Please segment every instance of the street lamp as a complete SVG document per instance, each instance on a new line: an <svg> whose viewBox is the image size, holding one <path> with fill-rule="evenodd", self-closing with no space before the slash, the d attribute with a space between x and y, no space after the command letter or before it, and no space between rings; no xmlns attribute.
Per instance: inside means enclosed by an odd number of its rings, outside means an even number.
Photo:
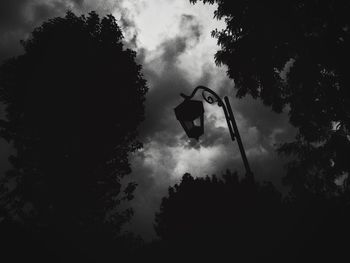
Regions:
<svg viewBox="0 0 350 263"><path fill-rule="evenodd" d="M176 116L186 133L189 138L195 138L197 141L204 132L204 125L203 121L204 117L204 109L202 101L192 100L187 99L179 105L174 109Z"/></svg>
<svg viewBox="0 0 350 263"><path fill-rule="evenodd" d="M202 95L204 100L210 104L217 102L218 106L223 108L224 113L232 141L235 141L235 137L236 138L245 168L247 177L252 177L253 175L250 168L241 139L234 116L227 96L224 97L224 103L222 100L215 92L208 88L203 86L199 86L195 88L190 96L182 94L180 94L185 100L179 105L174 109L176 117L179 121L186 133L189 138L193 138L198 140L200 136L204 133L204 110L202 101L192 100L192 99L198 90L202 90ZM209 93L208 95L205 93Z"/></svg>

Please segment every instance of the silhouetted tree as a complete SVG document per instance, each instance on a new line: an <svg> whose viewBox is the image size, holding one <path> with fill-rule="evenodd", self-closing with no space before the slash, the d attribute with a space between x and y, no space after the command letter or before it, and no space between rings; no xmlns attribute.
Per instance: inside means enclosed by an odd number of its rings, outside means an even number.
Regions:
<svg viewBox="0 0 350 263"><path fill-rule="evenodd" d="M339 261L347 257L347 238L350 233L349 220L350 220L349 197L348 193L339 197L328 198L323 195L310 193L299 197L287 196L283 198L271 183L258 183L246 178L240 180L236 173L226 172L221 179L216 177L194 178L186 173L179 184L169 188L169 195L163 198L160 209L155 218L155 230L160 238L159 242L154 242L152 247L154 255L167 255L167 260L185 260L192 256L196 260L214 257L215 262L224 262L223 258L239 262L300 262Z"/></svg>
<svg viewBox="0 0 350 263"><path fill-rule="evenodd" d="M281 195L270 183L258 184L250 178L239 180L237 173L227 171L221 180L215 176L202 178L194 178L186 173L179 184L169 188L169 196L163 198L160 209L155 218L155 229L157 234L166 245L166 248L173 252L184 253L205 257L210 256L221 257L228 256L232 259L241 259L252 260L256 258L263 259L280 246L281 235L282 203Z"/></svg>
<svg viewBox="0 0 350 263"><path fill-rule="evenodd" d="M123 47L123 35L114 17L109 15L101 19L94 11L87 16L77 16L71 12L67 12L66 16L51 19L34 30L29 38L22 42L24 54L6 61L0 68L0 101L6 105L6 119L0 121L1 136L13 144L17 151L16 155L9 157L13 167L1 181L1 203L12 217L24 223L32 229L44 229L48 238L54 239L59 235L62 239L58 242L69 243L76 251L82 247L87 250L83 253L96 249L96 245L105 246L103 240L118 233L123 223L129 220L132 213L131 208L118 209L122 202L133 199L134 182L123 188L120 180L131 171L127 155L143 146L137 139L137 127L144 118L144 103L147 86L141 72L141 66L135 62L136 52Z"/></svg>
<svg viewBox="0 0 350 263"><path fill-rule="evenodd" d="M334 180L349 173L350 167L347 160L350 153L350 95L349 91L350 77L348 63L350 56L350 22L349 18L350 2L345 0L335 1L330 0L322 1L315 0L307 1L295 0L281 1L274 0L260 1L201 0L203 3L218 4L215 14L216 19L224 19L227 27L221 31L215 30L213 34L221 48L215 55L216 63L227 65L227 75L234 80L238 98L249 94L255 98L260 98L275 111L280 112L285 107L289 108L290 122L300 130L295 142L283 144L279 152L293 155L297 158L290 166L286 181L294 186L294 190L305 188L310 191L331 193L338 190ZM193 4L199 0L190 0Z"/></svg>

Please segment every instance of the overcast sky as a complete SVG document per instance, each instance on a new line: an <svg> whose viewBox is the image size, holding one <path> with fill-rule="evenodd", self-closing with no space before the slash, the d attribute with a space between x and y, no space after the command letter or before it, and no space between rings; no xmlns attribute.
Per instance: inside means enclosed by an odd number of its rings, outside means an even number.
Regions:
<svg viewBox="0 0 350 263"><path fill-rule="evenodd" d="M211 37L211 30L224 27L224 23L213 19L214 6L198 4L192 6L188 0L128 0L122 1L114 0L0 0L0 60L21 53L19 40L27 37L29 32L46 19L64 14L68 8L79 14L95 10L102 15L112 13L123 27L128 47L135 49L138 53L138 62L143 65L143 73L148 82L149 90L146 102L146 119L140 128L140 139L145 144L142 150L130 157L133 171L129 178L137 182L138 186L133 204L135 211L135 216L129 227L147 239L152 238L154 234L152 227L155 210L159 207L161 198L167 193L167 188L177 182L186 171L194 176L219 175L227 169L236 170L243 174L243 166L237 145L231 142L222 110L216 105L205 104L205 135L197 142L188 140L176 119L173 110L183 99L178 95L182 92L188 95L198 85L208 86L223 96L229 96L233 110L248 158L256 178L260 180L271 180L280 188L280 179L284 174L283 165L286 161L274 153L276 144L292 140L296 132L288 123L287 114L276 114L259 102L248 97L239 100L235 98L234 83L225 76L226 67L217 67L214 62L214 55L218 48L216 40ZM0 138L0 174L9 168L6 160L12 149Z"/></svg>

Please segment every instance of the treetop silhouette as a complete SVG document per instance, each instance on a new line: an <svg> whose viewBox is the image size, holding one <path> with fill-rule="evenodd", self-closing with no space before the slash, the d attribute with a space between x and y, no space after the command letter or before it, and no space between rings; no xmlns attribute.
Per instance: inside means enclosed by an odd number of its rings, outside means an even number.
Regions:
<svg viewBox="0 0 350 263"><path fill-rule="evenodd" d="M311 193L296 198L292 196L282 196L270 182L260 183L248 177L239 180L238 174L227 171L220 177L213 176L195 178L188 174L183 175L181 182L169 188L168 195L163 198L160 208L155 217L155 228L160 240L154 243L155 255L172 255L171 259L186 259L191 258L204 260L212 257L216 260L223 261L229 258L233 261L256 262L266 261L279 262L282 257L284 262L305 262L326 260L338 260L347 257L347 245L346 238L350 231L348 223L350 215L348 194L331 198Z"/></svg>
<svg viewBox="0 0 350 263"><path fill-rule="evenodd" d="M80 16L68 11L65 16L50 19L35 29L27 40L22 41L25 53L7 61L0 67L0 101L6 105L6 119L0 120L1 136L13 144L17 151L16 155L9 157L13 167L1 181L1 203L13 218L20 218L25 224L35 228L44 228L49 227L50 231L78 237L81 232L102 235L112 235L119 232L121 227L132 215L132 209L120 209L120 204L131 199L136 185L132 183L123 189L121 178L131 172L128 155L143 145L137 140L138 126L144 118L144 103L147 90L146 82L141 72L141 66L135 62L136 53L123 45L123 34L114 17L110 15L101 18L94 12Z"/></svg>

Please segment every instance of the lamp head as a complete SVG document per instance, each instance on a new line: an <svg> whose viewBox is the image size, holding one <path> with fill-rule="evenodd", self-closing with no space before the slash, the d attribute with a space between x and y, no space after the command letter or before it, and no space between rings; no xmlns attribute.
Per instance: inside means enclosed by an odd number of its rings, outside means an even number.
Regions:
<svg viewBox="0 0 350 263"><path fill-rule="evenodd" d="M198 140L200 136L204 133L204 111L203 102L195 100L186 99L174 109L176 117L185 131L188 137Z"/></svg>

